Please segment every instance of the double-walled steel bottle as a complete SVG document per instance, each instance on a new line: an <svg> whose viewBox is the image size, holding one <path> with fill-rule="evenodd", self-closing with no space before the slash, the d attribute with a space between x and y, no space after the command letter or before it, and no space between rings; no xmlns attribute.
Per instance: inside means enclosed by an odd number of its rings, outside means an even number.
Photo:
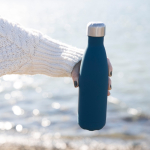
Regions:
<svg viewBox="0 0 150 150"><path fill-rule="evenodd" d="M104 127L106 120L107 101L108 79L108 71L107 58L103 42L104 42L105 30L105 25L104 23L96 22L89 22L87 26L88 44L87 48L82 59L81 65L80 68L79 81L78 110L78 123L81 128L92 131L94 130L98 130Z"/></svg>

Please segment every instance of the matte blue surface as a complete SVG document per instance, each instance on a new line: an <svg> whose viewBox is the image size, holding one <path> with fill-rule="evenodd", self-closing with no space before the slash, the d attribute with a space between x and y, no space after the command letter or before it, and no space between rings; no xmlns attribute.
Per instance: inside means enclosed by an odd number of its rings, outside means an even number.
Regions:
<svg viewBox="0 0 150 150"><path fill-rule="evenodd" d="M104 126L106 122L107 99L108 81L108 71L107 58L105 50L103 43L104 39L104 37L90 37L89 35L88 40L88 46L86 50L81 63L79 79L79 91L78 112L78 124L79 124L81 128L92 131L94 130L98 130L104 127Z"/></svg>

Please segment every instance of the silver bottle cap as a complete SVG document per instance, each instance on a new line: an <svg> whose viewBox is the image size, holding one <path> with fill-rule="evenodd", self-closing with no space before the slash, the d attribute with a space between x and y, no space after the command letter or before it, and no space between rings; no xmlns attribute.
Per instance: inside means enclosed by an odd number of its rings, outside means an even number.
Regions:
<svg viewBox="0 0 150 150"><path fill-rule="evenodd" d="M106 27L104 23L100 22L89 22L87 25L87 29L86 32L88 33L85 33L89 36L96 37L101 37L105 36L105 29Z"/></svg>

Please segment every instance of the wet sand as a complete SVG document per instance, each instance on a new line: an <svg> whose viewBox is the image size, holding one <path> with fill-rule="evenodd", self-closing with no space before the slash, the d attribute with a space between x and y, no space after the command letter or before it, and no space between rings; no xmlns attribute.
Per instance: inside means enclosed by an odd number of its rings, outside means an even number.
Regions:
<svg viewBox="0 0 150 150"><path fill-rule="evenodd" d="M124 146L110 145L105 145L104 147L104 145L100 147L99 146L87 147L84 145L78 148L73 148L73 147L69 145L65 148L62 149L69 150L149 150L149 149L143 146L139 145L135 145L137 144L129 146L128 147ZM22 145L16 144L6 143L1 145L0 146L0 150L61 150L60 148L56 147L47 148L43 146L34 146Z"/></svg>
<svg viewBox="0 0 150 150"><path fill-rule="evenodd" d="M38 146L31 146L23 145L11 144L8 143L0 145L0 149L3 150L47 150L49 149L44 147Z"/></svg>

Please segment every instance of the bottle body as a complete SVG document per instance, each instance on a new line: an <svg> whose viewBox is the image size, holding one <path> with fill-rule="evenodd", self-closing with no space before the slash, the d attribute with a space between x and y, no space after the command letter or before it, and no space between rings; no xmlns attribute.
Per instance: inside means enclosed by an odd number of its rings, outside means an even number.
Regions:
<svg viewBox="0 0 150 150"><path fill-rule="evenodd" d="M101 129L105 124L106 122L107 99L108 81L108 71L107 58L105 50L103 43L104 37L90 37L89 35L88 40L88 46L84 54L81 64L79 78L79 86L78 115L78 124L79 124L81 128L92 131Z"/></svg>

